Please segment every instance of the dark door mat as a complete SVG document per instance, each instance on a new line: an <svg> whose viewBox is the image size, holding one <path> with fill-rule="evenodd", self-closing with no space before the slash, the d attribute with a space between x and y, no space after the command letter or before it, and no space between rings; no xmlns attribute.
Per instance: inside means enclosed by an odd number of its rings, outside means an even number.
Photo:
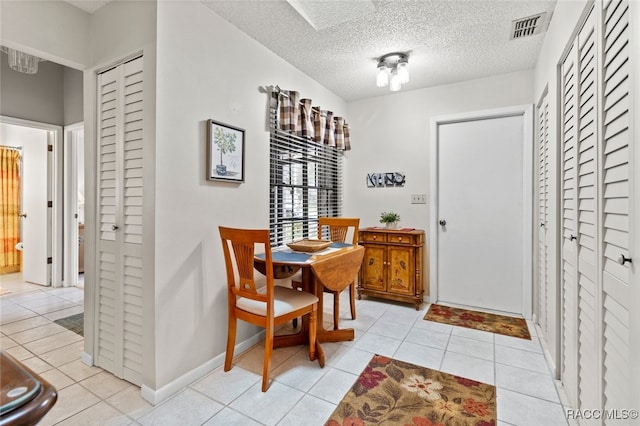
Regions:
<svg viewBox="0 0 640 426"><path fill-rule="evenodd" d="M84 314L82 313L67 317L56 320L53 322L72 331L84 337L84 320L83 322Z"/></svg>

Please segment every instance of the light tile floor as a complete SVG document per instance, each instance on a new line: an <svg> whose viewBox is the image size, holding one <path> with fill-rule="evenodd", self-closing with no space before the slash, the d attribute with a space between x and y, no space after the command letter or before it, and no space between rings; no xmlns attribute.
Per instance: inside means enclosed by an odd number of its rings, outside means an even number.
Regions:
<svg viewBox="0 0 640 426"><path fill-rule="evenodd" d="M322 344L326 354L325 369L308 360L306 348L275 349L272 363L271 386L266 394L260 391L263 348L258 345L235 357L234 369L226 373L219 368L154 407L141 398L139 388L115 377L99 368L86 366L80 359L83 348L83 338L55 324L53 320L83 311L83 288L47 288L22 282L20 273L0 277L3 292L0 301L0 346L53 384L59 391L59 400L40 425L225 425L322 425L375 353L492 384L497 386L498 422L500 426L567 425L554 380L549 373L535 329L530 323L533 340L529 341L422 320L428 306L416 311L413 306L366 298L357 302L357 320L348 320L348 295L341 301L343 326L356 328L356 339L351 342ZM325 320L331 321L330 312L325 312Z"/></svg>

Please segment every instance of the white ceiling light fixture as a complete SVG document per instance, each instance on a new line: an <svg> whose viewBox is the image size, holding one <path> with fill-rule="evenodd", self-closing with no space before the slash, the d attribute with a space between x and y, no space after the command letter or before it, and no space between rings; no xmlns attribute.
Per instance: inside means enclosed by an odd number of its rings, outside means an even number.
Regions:
<svg viewBox="0 0 640 426"><path fill-rule="evenodd" d="M377 70L376 83L378 87L385 87L389 85L391 91L399 91L402 84L409 82L408 54L404 53L395 52L384 55L378 59Z"/></svg>
<svg viewBox="0 0 640 426"><path fill-rule="evenodd" d="M2 46L0 50L7 53L9 66L14 70L22 73L31 74L36 74L38 71L38 63L44 59L22 52L18 50Z"/></svg>

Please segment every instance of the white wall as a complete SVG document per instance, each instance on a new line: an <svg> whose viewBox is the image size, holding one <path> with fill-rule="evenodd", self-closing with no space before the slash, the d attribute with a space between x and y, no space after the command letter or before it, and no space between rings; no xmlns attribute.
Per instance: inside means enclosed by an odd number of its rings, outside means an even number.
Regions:
<svg viewBox="0 0 640 426"><path fill-rule="evenodd" d="M555 313L559 311L559 293L561 283L559 277L558 246L560 227L558 220L559 211L558 196L559 133L560 125L558 118L558 65L582 15L588 2L583 0L577 1L558 1L537 61L534 76L534 99L536 103L540 100L546 88L548 88L549 110L549 141L550 147L549 154L549 197L552 201L549 206L549 219L547 224L548 262L548 275L550 282L550 290L547 295L548 304L545 310L551 314L548 320L547 330L542 330L541 338L545 340L549 352L546 356L552 364L552 371L558 374L557 367L560 356L560 318L554 318ZM538 282L538 278L534 276L534 282ZM533 223L540 223L536 218ZM535 207L534 212L540 211Z"/></svg>
<svg viewBox="0 0 640 426"><path fill-rule="evenodd" d="M433 117L459 113L533 103L533 70L527 70L497 76L406 92L353 102L349 104L347 117L350 125L352 148L346 170L348 184L344 204L345 215L361 217L361 226L379 226L380 212L392 210L399 213L401 217L400 226L427 230L428 236L429 204L410 204L410 194L426 194L429 201L429 165L430 121ZM368 188L365 179L367 174L373 172L403 172L406 176L405 187Z"/></svg>
<svg viewBox="0 0 640 426"><path fill-rule="evenodd" d="M63 67L63 81L64 125L69 125L81 122L83 121L83 113L84 109L83 100L83 72L66 67Z"/></svg>
<svg viewBox="0 0 640 426"><path fill-rule="evenodd" d="M158 2L157 74L156 213L156 270L157 389L217 356L224 354L227 328L227 299L223 255L217 227L221 225L260 228L268 228L269 194L269 136L266 126L268 95L259 91L260 86L277 84L284 89L294 89L323 107L343 115L347 107L342 100L228 23L199 2ZM245 129L245 182L241 184L205 181L206 151L206 119L212 119ZM238 331L237 343L242 342L258 330L242 324Z"/></svg>
<svg viewBox="0 0 640 426"><path fill-rule="evenodd" d="M2 0L0 4L0 32L1 44L10 47L77 69L83 69L90 63L89 34L89 14L66 2L58 1L10 1Z"/></svg>
<svg viewBox="0 0 640 426"><path fill-rule="evenodd" d="M141 53L144 58L144 129L143 224L144 251L143 256L143 325L144 329L142 347L144 363L141 383L154 390L156 381L156 353L165 349L156 345L155 318L154 233L155 150L156 56L156 1L115 1L109 3L91 15L88 40L91 57L90 65L84 73L84 109L85 167L88 172L85 177L85 325L93 328L95 291L95 274L96 178L96 109L97 73ZM85 353L93 354L93 335L87 334L85 338Z"/></svg>

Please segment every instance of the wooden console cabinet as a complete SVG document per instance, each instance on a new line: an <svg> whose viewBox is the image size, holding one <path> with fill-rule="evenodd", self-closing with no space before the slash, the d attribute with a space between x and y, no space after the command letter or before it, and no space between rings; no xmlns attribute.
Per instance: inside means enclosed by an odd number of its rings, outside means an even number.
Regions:
<svg viewBox="0 0 640 426"><path fill-rule="evenodd" d="M424 278L425 272L423 268L423 251L425 234L423 230L392 230L373 228L359 229L359 244L365 246L365 252L358 282L358 299L364 294L376 297L405 302L414 303L417 311L423 301Z"/></svg>

